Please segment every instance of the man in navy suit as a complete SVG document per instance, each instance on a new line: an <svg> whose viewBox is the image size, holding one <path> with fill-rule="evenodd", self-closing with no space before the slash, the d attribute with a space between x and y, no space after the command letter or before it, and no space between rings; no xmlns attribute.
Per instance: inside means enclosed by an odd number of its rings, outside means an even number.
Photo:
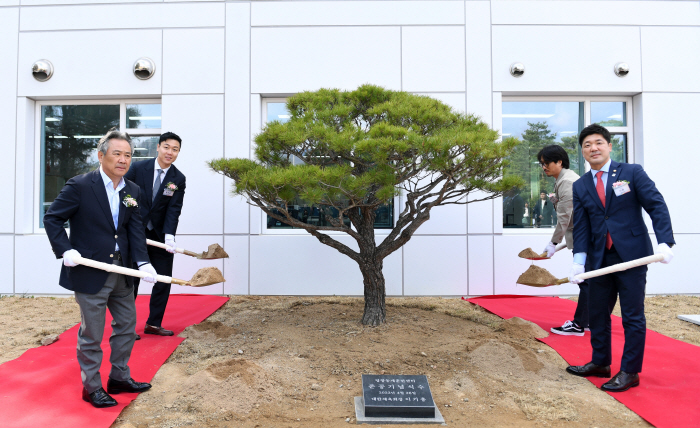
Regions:
<svg viewBox="0 0 700 428"><path fill-rule="evenodd" d="M136 312L132 289L132 278L77 264L74 257L84 257L101 262L130 267L132 259L138 262L139 269L149 274L144 280L156 283L156 272L149 262L139 208L140 190L135 184L123 178L130 166L133 147L128 134L113 130L100 139L98 146L99 169L70 179L50 206L44 218L44 226L56 258L64 258L59 283L65 288L73 291L81 312L81 325L78 333L77 354L83 386L82 398L96 407L110 407L118 404L109 394L124 392L144 392L152 386L148 383L136 382L131 378L128 364L135 338ZM107 392L103 389L99 370L102 360L101 343L104 331L106 307L113 316L110 360L112 365L107 386ZM63 226L66 221L70 221L70 239Z"/></svg>
<svg viewBox="0 0 700 428"><path fill-rule="evenodd" d="M154 246L148 246L148 254L152 263L158 272L164 275L172 276L173 260L176 246L175 237L182 208L186 184L186 178L173 164L179 155L182 141L179 136L171 132L166 132L160 136L157 148L157 158L135 162L125 177L136 183L140 188L143 195L142 213L143 227L147 238L155 241L164 242L168 247L167 251ZM150 311L143 333L166 336L171 336L174 332L161 327L171 288L171 284L159 282L153 286L150 301ZM134 297L138 292L138 279L134 291Z"/></svg>
<svg viewBox="0 0 700 428"><path fill-rule="evenodd" d="M594 124L583 129L578 138L583 155L592 169L573 184L574 221L574 262L569 277L574 284L582 281L574 277L581 273L652 255L654 251L642 214L642 208L650 216L658 244L658 252L664 256L662 263L669 263L674 256L670 248L675 244L669 212L663 197L641 166L611 161L610 154L612 150L611 136L607 128ZM589 319L593 352L591 362L581 366L568 366L567 372L580 376L610 377L611 351L611 315L619 294L625 341L620 370L611 380L602 385L603 391L620 392L639 385L639 374L642 370L646 331L644 304L647 266L646 265L589 279Z"/></svg>

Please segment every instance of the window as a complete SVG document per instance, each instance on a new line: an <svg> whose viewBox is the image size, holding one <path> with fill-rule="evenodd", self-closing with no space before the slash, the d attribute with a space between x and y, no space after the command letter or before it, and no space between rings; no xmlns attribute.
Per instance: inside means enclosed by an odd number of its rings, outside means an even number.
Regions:
<svg viewBox="0 0 700 428"><path fill-rule="evenodd" d="M41 208L39 218L39 225L43 228L43 216L52 202L70 178L96 169L99 165L96 148L99 140L110 129L114 127L129 133L133 140L135 148L132 161L155 157L158 138L161 133L161 105L158 101L128 102L88 102L38 103L40 158L40 187L39 191Z"/></svg>
<svg viewBox="0 0 700 428"><path fill-rule="evenodd" d="M297 198L289 207L290 214L299 220L305 223L321 226L331 226L330 222L326 220L326 212L337 215L337 209L327 207L311 205L307 202ZM263 101L263 115L265 122L278 121L283 123L288 121L290 117L284 99L268 99ZM381 206L376 210L375 229L393 229L394 207L393 200L389 203ZM266 215L266 228L269 230L273 229L277 230L284 229L299 229ZM304 163L301 159L295 157L291 160L293 165L299 165ZM346 218L345 223L350 225L350 220Z"/></svg>
<svg viewBox="0 0 700 428"><path fill-rule="evenodd" d="M611 156L614 161L628 162L628 154L631 138L632 126L627 119L631 117L631 99L614 99L604 98L576 99L540 98L536 100L528 99L506 98L502 104L502 135L518 137L523 142L511 153L509 166L505 171L505 175L517 175L525 181L524 187L504 195L503 204L503 228L552 228L556 226L556 214L551 203L546 203L548 194L553 192L555 179L545 175L536 156L540 149L547 145L554 144L561 145L569 155L570 169L580 175L584 174L589 168L582 156L578 140L579 132L586 126L592 123L598 123L608 129L612 135L613 150Z"/></svg>

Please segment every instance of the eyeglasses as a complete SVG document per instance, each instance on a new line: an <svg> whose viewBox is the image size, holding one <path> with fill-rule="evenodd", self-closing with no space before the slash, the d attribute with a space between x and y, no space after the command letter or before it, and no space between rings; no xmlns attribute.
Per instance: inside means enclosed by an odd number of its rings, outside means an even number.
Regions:
<svg viewBox="0 0 700 428"><path fill-rule="evenodd" d="M540 161L539 163L541 167L545 167L552 162L542 162Z"/></svg>

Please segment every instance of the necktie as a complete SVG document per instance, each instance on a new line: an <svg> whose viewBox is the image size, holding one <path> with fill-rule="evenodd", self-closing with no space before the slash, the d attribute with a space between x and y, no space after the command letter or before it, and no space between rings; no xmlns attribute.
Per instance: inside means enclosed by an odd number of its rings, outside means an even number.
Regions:
<svg viewBox="0 0 700 428"><path fill-rule="evenodd" d="M157 177L155 181L154 182L152 196L152 201L154 200L160 187L162 180L161 182L161 177L162 169L157 169Z"/></svg>
<svg viewBox="0 0 700 428"><path fill-rule="evenodd" d="M596 175L597 178L596 189L598 195L604 208L606 204L605 199L605 193L604 186L602 178L604 171L598 171ZM607 232L606 241L606 249L610 249L613 244L611 236L609 232Z"/></svg>

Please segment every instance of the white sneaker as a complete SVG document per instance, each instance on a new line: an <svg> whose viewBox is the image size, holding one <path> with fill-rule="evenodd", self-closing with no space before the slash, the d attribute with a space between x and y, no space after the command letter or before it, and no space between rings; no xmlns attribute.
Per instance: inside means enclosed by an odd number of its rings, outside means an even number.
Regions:
<svg viewBox="0 0 700 428"><path fill-rule="evenodd" d="M550 329L551 332L556 334L563 335L584 336L584 329L580 328L577 324L569 320L567 320L562 327L554 327Z"/></svg>

